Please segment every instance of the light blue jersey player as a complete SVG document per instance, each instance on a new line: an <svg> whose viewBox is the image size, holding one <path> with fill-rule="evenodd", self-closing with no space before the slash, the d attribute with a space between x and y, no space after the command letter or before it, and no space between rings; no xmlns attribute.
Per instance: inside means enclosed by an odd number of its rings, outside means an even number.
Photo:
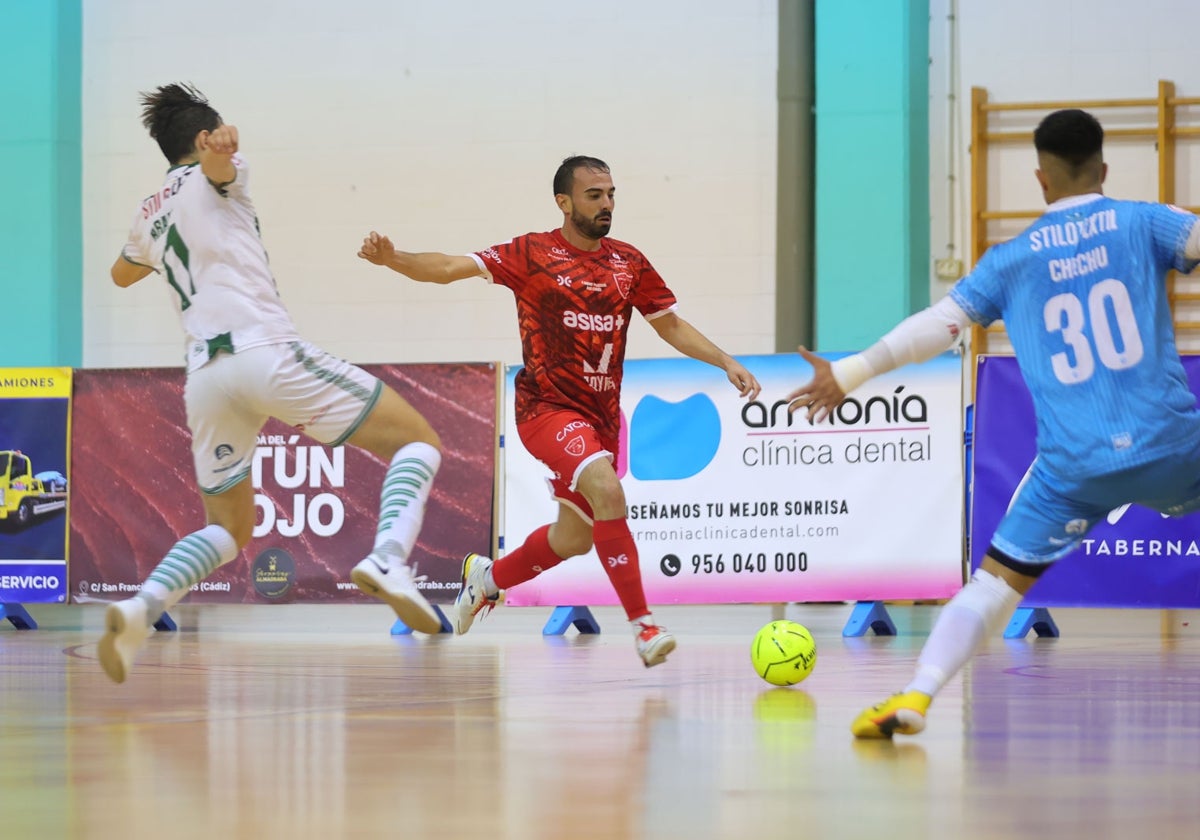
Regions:
<svg viewBox="0 0 1200 840"><path fill-rule="evenodd" d="M1002 318L1033 400L1037 419L1037 455L972 579L943 609L921 653L915 677L902 692L861 713L850 728L857 738L883 738L922 731L931 700L989 636L999 631L1027 591L1053 562L1070 552L1101 518L1124 503L1137 503L1174 516L1200 509L1200 414L1179 359L1165 286L1169 269L1189 273L1200 261L1200 226L1195 215L1171 206L1109 199L1101 193L1107 169L1102 157L1103 129L1091 114L1075 109L1050 113L1033 133L1039 166L1036 174L1049 209L1017 238L992 248L944 300L907 319L863 353L830 363L800 348L814 370L813 380L789 394L792 409L807 409L810 419L821 419L869 377L944 352L971 322L985 325Z"/></svg>
<svg viewBox="0 0 1200 840"><path fill-rule="evenodd" d="M1189 273L1198 262L1185 256L1185 246L1197 217L1166 205L1114 200L1096 194L1061 198L1021 235L990 250L975 269L949 292L972 321L984 326L1002 318L1036 407L1039 461L1052 474L1075 479L1102 475L1177 454L1200 436L1200 417L1175 346L1173 325L1164 282L1168 269Z"/></svg>

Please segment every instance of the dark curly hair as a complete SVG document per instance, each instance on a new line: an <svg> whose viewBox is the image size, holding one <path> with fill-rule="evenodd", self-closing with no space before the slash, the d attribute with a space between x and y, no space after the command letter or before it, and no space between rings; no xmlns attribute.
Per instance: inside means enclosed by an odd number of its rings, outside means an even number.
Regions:
<svg viewBox="0 0 1200 840"><path fill-rule="evenodd" d="M195 137L201 130L213 131L221 125L222 121L217 111L209 105L207 98L191 84L175 83L158 87L154 92L142 92L140 98L143 106L142 122L169 162L175 164L193 152Z"/></svg>

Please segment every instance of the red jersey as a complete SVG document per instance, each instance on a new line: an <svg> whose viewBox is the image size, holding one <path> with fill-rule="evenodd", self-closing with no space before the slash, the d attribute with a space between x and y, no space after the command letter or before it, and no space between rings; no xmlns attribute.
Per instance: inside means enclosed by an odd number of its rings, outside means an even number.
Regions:
<svg viewBox="0 0 1200 840"><path fill-rule="evenodd" d="M643 254L633 246L605 237L596 251L583 251L569 244L559 231L530 233L474 254L492 281L514 291L525 367L516 376L516 419L519 424L544 412L565 409L577 411L605 436L616 440L619 432L619 398L629 320L634 306L648 321L675 308L676 298Z"/></svg>

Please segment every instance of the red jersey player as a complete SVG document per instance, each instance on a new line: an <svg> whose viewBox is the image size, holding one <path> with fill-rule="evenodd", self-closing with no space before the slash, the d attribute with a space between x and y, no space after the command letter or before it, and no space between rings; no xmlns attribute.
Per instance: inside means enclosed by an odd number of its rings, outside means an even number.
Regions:
<svg viewBox="0 0 1200 840"><path fill-rule="evenodd" d="M528 234L467 256L397 251L387 237L371 232L357 256L422 282L447 283L479 275L511 289L516 298L524 364L516 379L516 422L524 447L553 471L552 490L559 507L558 521L534 531L519 548L496 560L473 554L466 557L453 617L456 633L466 633L478 613L495 605L501 590L528 580L568 558L588 552L593 543L632 625L638 654L647 667L662 663L675 646L675 639L655 622L647 606L639 570L637 550L625 518L626 501L614 467L618 449L620 388L629 320L635 307L667 343L686 355L721 368L742 396L755 399L761 386L745 368L675 313L676 299L652 265L636 248L608 237L615 193L608 165L597 158L578 156L564 159L553 180L556 203L564 215L561 230Z"/></svg>

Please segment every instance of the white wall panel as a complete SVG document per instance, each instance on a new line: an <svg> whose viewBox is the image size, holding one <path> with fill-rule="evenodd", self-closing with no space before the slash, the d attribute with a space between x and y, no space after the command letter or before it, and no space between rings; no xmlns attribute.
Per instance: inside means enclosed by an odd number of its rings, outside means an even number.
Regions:
<svg viewBox="0 0 1200 840"><path fill-rule="evenodd" d="M617 1L598 6L519 0L504 3L343 0L337 3L212 0L200 7L140 0L84 0L84 364L90 367L178 365L183 345L165 286L152 278L126 291L113 287L106 276L139 201L157 187L167 164L140 124L137 93L171 81L190 81L204 91L227 121L239 126L266 243L282 294L302 333L337 354L361 362L520 360L511 293L474 280L448 287L424 287L355 258L358 243L371 228L390 234L401 248L465 253L531 230L549 230L562 222L549 185L558 162L570 153L594 154L611 164L619 195L612 234L643 249L671 284L696 325L732 353L770 353L773 343L777 25L775 2L728 0ZM630 358L674 354L648 329L634 332ZM763 311L754 331L726 316L748 292ZM730 283L729 256L743 258L737 282ZM691 298L712 298L729 305L690 307Z"/></svg>

